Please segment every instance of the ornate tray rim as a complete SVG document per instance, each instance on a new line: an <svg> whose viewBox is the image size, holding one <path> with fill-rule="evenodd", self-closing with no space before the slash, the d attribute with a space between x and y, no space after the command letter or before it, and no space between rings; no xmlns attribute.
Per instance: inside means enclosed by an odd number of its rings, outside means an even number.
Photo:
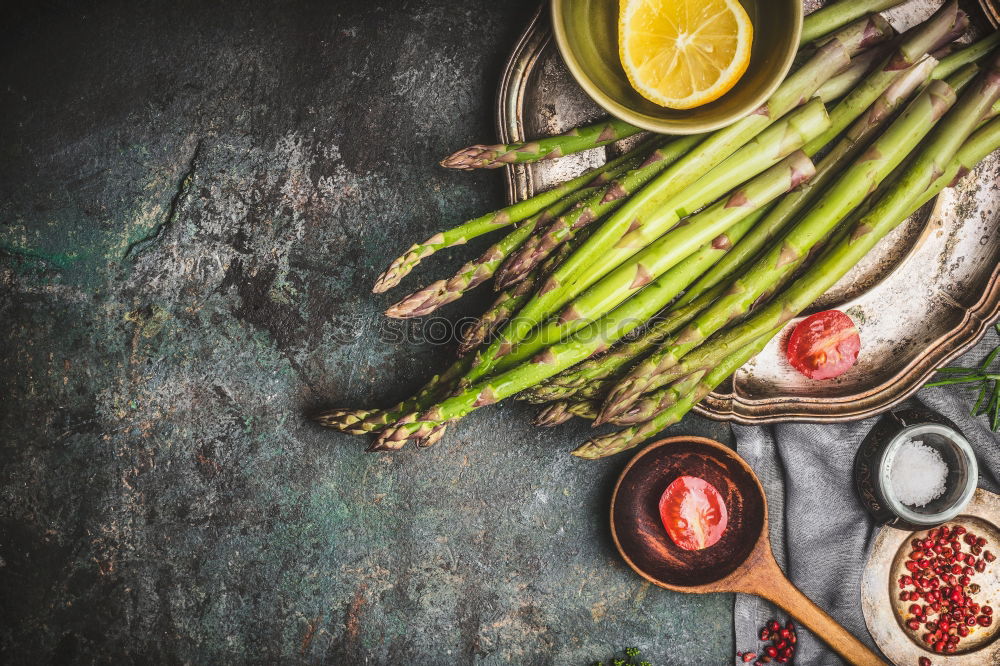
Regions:
<svg viewBox="0 0 1000 666"><path fill-rule="evenodd" d="M804 422L831 423L859 420L885 412L915 394L929 379L936 369L970 349L984 336L990 325L1000 314L1000 265L997 265L981 297L975 304L966 308L961 323L946 334L929 343L926 350L888 380L862 393L836 399L796 396L747 401L735 393L712 393L693 409L696 413L712 419L746 425L757 425L785 422ZM525 96L531 85L535 66L545 50L553 42L549 16L544 2L535 12L515 46L505 66L498 86L496 124L500 142L507 143L526 140L523 121ZM535 189L530 169L522 165L507 165L505 169L508 199L511 203L531 196ZM1000 7L995 0L979 0L985 15L993 25L1000 26Z"/></svg>

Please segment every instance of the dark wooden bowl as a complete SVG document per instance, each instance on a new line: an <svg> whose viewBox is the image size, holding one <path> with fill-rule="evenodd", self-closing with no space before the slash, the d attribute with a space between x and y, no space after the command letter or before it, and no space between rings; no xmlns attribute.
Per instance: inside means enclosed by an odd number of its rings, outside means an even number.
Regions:
<svg viewBox="0 0 1000 666"><path fill-rule="evenodd" d="M742 460L734 456L720 454L717 448L698 438L674 439L670 445L652 446L634 459L622 476L615 494L612 511L612 533L628 563L649 581L659 584L663 583L676 588L716 583L734 571L748 558L760 536L766 519L766 506L763 492L756 478ZM714 486L723 495L729 515L728 525L720 541L712 547L699 551L685 550L675 545L664 530L659 511L659 499L669 484L681 474L700 477Z"/></svg>
<svg viewBox="0 0 1000 666"><path fill-rule="evenodd" d="M758 595L781 607L825 641L848 662L854 664L883 664L880 658L810 600L787 579L774 560L769 541L766 498L762 486L753 471L738 454L718 442L700 437L673 437L655 442L638 453L624 469L613 492L610 515L612 538L622 557L642 577L660 587L686 593L738 592ZM686 551L673 544L662 525L658 507L661 494L671 482L681 475L697 476L712 484L724 497L728 514L727 530L717 544L699 551Z"/></svg>

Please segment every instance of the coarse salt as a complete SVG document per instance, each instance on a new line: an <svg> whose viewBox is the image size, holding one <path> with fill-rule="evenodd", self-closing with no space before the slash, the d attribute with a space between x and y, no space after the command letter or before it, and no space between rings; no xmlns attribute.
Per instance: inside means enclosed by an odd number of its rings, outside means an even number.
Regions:
<svg viewBox="0 0 1000 666"><path fill-rule="evenodd" d="M938 451L920 441L910 440L900 445L893 459L890 472L890 478L893 491L899 501L912 507L921 507L939 497L945 492L948 467Z"/></svg>

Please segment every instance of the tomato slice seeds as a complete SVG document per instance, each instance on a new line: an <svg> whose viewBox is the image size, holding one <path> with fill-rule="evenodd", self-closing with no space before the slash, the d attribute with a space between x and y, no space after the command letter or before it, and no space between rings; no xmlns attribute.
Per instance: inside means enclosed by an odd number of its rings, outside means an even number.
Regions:
<svg viewBox="0 0 1000 666"><path fill-rule="evenodd" d="M856 325L845 313L835 310L828 310L811 315L798 324L790 336L786 350L787 357L792 366L807 377L820 380L834 378L846 372L855 364L860 350L860 337Z"/></svg>
<svg viewBox="0 0 1000 666"><path fill-rule="evenodd" d="M671 540L678 546L686 550L698 550L710 547L719 541L727 527L728 519L728 512L722 496L714 486L700 478L691 476L680 476L669 485L660 498L659 509L662 522Z"/></svg>

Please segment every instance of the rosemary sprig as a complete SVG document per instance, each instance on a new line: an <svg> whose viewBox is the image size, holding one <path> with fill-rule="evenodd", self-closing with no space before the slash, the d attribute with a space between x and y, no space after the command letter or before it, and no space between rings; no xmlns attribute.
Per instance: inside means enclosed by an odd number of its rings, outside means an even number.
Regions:
<svg viewBox="0 0 1000 666"><path fill-rule="evenodd" d="M981 381L987 381L1000 379L1000 374L976 374L965 376L948 378L926 384L927 387L933 387Z"/></svg>
<svg viewBox="0 0 1000 666"><path fill-rule="evenodd" d="M1000 345L997 345L984 359L977 367L967 368L953 366L937 369L939 374L949 376L926 384L926 387L944 386L967 383L979 383L979 393L970 414L974 417L985 414L991 429L995 432L1000 428L1000 372L990 372L990 368L1000 355ZM994 325L996 331L1000 335L1000 322Z"/></svg>

